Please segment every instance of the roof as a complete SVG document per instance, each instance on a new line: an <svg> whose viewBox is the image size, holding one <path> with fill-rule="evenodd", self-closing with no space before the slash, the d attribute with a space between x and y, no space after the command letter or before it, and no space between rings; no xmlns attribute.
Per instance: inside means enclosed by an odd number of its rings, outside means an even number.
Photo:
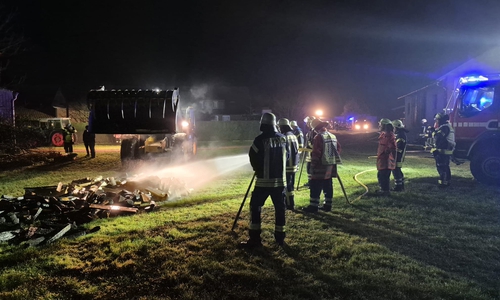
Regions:
<svg viewBox="0 0 500 300"><path fill-rule="evenodd" d="M401 96L397 98L398 100L402 98L404 98L410 95L418 92L422 90L424 90L432 86L438 85L439 81L437 81L433 83L418 89L406 94Z"/></svg>
<svg viewBox="0 0 500 300"><path fill-rule="evenodd" d="M500 59L498 59L500 56L500 47L496 47L489 50L474 58L468 60L464 63L460 65L452 70L439 77L436 81L416 90L401 96L397 98L398 100L406 97L410 95L426 89L430 87L438 85L442 81L449 77L460 77L468 75L472 72L477 73L487 74L496 73L500 72Z"/></svg>
<svg viewBox="0 0 500 300"><path fill-rule="evenodd" d="M54 116L52 116L46 113L39 111L35 109L27 108L26 107L15 104L15 115L16 119L27 120L37 120L43 118L54 118Z"/></svg>

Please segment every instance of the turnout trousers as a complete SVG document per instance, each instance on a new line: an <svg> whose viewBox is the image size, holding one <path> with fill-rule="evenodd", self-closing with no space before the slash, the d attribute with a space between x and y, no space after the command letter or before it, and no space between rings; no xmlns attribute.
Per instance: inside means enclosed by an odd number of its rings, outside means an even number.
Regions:
<svg viewBox="0 0 500 300"><path fill-rule="evenodd" d="M250 237L258 238L257 237L258 234L260 237L261 223L261 211L262 207L265 203L266 199L270 196L272 200L274 206L275 212L275 234L284 234L285 230L285 187L255 187L252 193L250 204L251 215L250 222Z"/></svg>
<svg viewBox="0 0 500 300"><path fill-rule="evenodd" d="M296 172L287 172L286 175L286 195L285 200L287 209L294 209L294 185Z"/></svg>
<svg viewBox="0 0 500 300"><path fill-rule="evenodd" d="M451 178L450 161L450 155L443 154L437 151L436 150L433 154L435 159L436 164L436 168L438 172L439 176L439 184L445 185L449 185L450 183Z"/></svg>
<svg viewBox="0 0 500 300"><path fill-rule="evenodd" d="M381 191L385 192L389 192L390 190L390 181L391 169L381 169L383 170L378 170L377 177L378 181Z"/></svg>
<svg viewBox="0 0 500 300"><path fill-rule="evenodd" d="M404 175L401 167L396 167L392 172L394 178L395 184L395 190L403 190L404 188Z"/></svg>
<svg viewBox="0 0 500 300"><path fill-rule="evenodd" d="M314 206L318 207L319 205L321 193L323 191L325 199L325 205L331 206L333 201L333 184L332 177L328 179L312 179L310 182L310 206Z"/></svg>

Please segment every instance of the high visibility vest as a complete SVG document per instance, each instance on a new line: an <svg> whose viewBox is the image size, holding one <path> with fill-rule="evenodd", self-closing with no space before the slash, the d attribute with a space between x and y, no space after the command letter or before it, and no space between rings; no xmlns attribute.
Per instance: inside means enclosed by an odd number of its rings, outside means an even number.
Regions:
<svg viewBox="0 0 500 300"><path fill-rule="evenodd" d="M337 141L336 136L332 134L327 131L320 133L320 135L323 141L323 154L321 160L323 165L333 165L337 163L340 158L338 157L337 153Z"/></svg>
<svg viewBox="0 0 500 300"><path fill-rule="evenodd" d="M73 140L72 134L69 130L65 129L64 130L64 141L67 143L71 143Z"/></svg>
<svg viewBox="0 0 500 300"><path fill-rule="evenodd" d="M455 133L453 128L450 123L446 122L448 123L443 124L433 133L433 137L436 137L436 135L442 135L442 129L443 127L447 127L449 128L449 132L447 136L445 137L447 142L447 148L444 149L435 147L436 148L431 149L431 153L435 151L448 155L452 155L455 147L456 146L455 137Z"/></svg>

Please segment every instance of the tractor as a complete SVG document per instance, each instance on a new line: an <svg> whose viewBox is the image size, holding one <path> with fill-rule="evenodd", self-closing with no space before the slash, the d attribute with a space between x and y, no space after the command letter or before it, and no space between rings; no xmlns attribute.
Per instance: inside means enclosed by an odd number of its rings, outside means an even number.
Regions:
<svg viewBox="0 0 500 300"><path fill-rule="evenodd" d="M90 91L87 98L89 111L89 132L100 134L112 134L120 138L120 157L123 164L133 160L141 160L161 156L167 156L175 160L188 159L196 153L195 119L193 107L181 108L179 91L176 87L174 90L94 90Z"/></svg>

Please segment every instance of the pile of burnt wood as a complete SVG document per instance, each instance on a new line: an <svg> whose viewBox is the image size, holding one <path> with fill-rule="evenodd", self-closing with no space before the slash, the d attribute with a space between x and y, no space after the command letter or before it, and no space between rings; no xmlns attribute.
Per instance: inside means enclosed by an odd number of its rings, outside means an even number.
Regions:
<svg viewBox="0 0 500 300"><path fill-rule="evenodd" d="M98 231L98 226L88 229L81 225L96 219L153 211L158 202L177 199L191 192L184 183L175 178L167 178L149 177L142 179L136 178L131 180L99 177L94 179L87 178L75 180L68 184L60 183L56 186L30 187L25 189L25 194L20 197L13 197L4 195L0 197L0 243L6 242L27 247L52 243L61 237L72 238Z"/></svg>

